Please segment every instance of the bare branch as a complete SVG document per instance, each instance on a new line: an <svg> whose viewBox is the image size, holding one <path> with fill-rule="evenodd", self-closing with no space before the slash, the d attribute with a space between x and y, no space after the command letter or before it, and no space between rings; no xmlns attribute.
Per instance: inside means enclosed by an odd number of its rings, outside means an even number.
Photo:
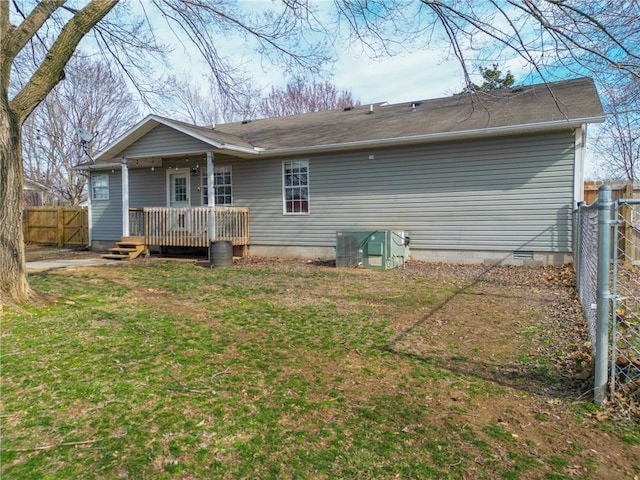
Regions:
<svg viewBox="0 0 640 480"><path fill-rule="evenodd" d="M66 0L44 0L38 3L31 12L18 27L9 27L2 42L2 47L3 61L8 61L10 64L18 53L45 23L51 16L54 12L64 4ZM8 2L2 1L0 9L5 10L2 14L2 18L6 15L6 25L8 25ZM5 20L3 19L3 25Z"/></svg>
<svg viewBox="0 0 640 480"><path fill-rule="evenodd" d="M30 80L10 102L10 107L18 119L20 125L31 112L63 77L65 66L77 47L80 41L90 29L94 27L116 5L118 0L93 0L81 10L65 25L40 66L33 75Z"/></svg>
<svg viewBox="0 0 640 480"><path fill-rule="evenodd" d="M264 117L275 117L343 108L349 106L356 106L361 103L354 99L352 93L346 90L339 91L335 85L327 81L322 82L308 81L302 78L292 80L283 88L272 87L271 91L261 102L258 108L258 113Z"/></svg>

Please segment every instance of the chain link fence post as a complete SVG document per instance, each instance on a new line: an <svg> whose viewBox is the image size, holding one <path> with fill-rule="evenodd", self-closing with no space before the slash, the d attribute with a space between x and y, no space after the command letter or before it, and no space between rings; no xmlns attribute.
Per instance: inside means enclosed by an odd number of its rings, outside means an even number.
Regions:
<svg viewBox="0 0 640 480"><path fill-rule="evenodd" d="M599 405L604 403L607 391L608 367L609 322L611 293L610 288L611 248L612 207L611 186L604 185L599 188L598 211L598 257L597 290L596 330L595 363L594 402Z"/></svg>

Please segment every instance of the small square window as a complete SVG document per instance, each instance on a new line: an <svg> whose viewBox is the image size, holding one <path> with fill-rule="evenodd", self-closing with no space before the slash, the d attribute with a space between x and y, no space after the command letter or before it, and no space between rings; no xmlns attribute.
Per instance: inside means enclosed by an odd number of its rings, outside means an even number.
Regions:
<svg viewBox="0 0 640 480"><path fill-rule="evenodd" d="M91 180L92 200L109 200L109 174L93 174Z"/></svg>

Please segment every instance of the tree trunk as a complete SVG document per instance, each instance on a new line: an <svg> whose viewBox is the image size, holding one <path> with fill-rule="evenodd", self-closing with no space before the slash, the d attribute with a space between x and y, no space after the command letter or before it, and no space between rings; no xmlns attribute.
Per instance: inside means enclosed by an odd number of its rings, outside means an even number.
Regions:
<svg viewBox="0 0 640 480"><path fill-rule="evenodd" d="M23 194L23 172L20 136L20 127L6 103L0 101L0 274L0 304L19 302L27 300L30 292L27 280L24 243L22 228Z"/></svg>

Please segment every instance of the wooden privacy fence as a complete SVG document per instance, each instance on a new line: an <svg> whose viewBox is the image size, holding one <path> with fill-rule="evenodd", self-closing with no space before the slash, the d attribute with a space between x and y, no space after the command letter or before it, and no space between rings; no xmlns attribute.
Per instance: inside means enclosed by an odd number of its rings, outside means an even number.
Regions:
<svg viewBox="0 0 640 480"><path fill-rule="evenodd" d="M636 198L640 197L640 183L636 182L632 183L616 182L611 183L599 181L589 181L584 183L584 201L586 205L589 205L598 199L598 189L604 184L608 184L611 186L612 200L616 201L622 198Z"/></svg>
<svg viewBox="0 0 640 480"><path fill-rule="evenodd" d="M618 252L618 255L634 262L640 261L640 249L636 246L640 244L640 216L637 206L633 207L629 205L622 205L619 209L620 218L616 219L618 221L617 226L612 228L618 228L618 245L612 245L612 250ZM611 183L607 182L611 187L611 196L613 201L616 202L621 199L636 199L640 198L640 183L636 182L613 182ZM606 182L596 182L584 182L584 194L585 204L590 205L598 199L598 189Z"/></svg>
<svg viewBox="0 0 640 480"><path fill-rule="evenodd" d="M130 235L144 236L146 245L155 246L209 247L209 237L208 233L211 209L207 207L168 208L162 207L146 207L142 209L131 208L129 212ZM214 207L215 217L215 240L229 240L233 246L241 246L245 256L249 240L249 230L248 209L241 207Z"/></svg>
<svg viewBox="0 0 640 480"><path fill-rule="evenodd" d="M88 226L88 211L86 207L65 207L54 206L50 207L26 207L23 211L23 217L22 224L25 243L47 244L61 246L84 246L89 243Z"/></svg>

